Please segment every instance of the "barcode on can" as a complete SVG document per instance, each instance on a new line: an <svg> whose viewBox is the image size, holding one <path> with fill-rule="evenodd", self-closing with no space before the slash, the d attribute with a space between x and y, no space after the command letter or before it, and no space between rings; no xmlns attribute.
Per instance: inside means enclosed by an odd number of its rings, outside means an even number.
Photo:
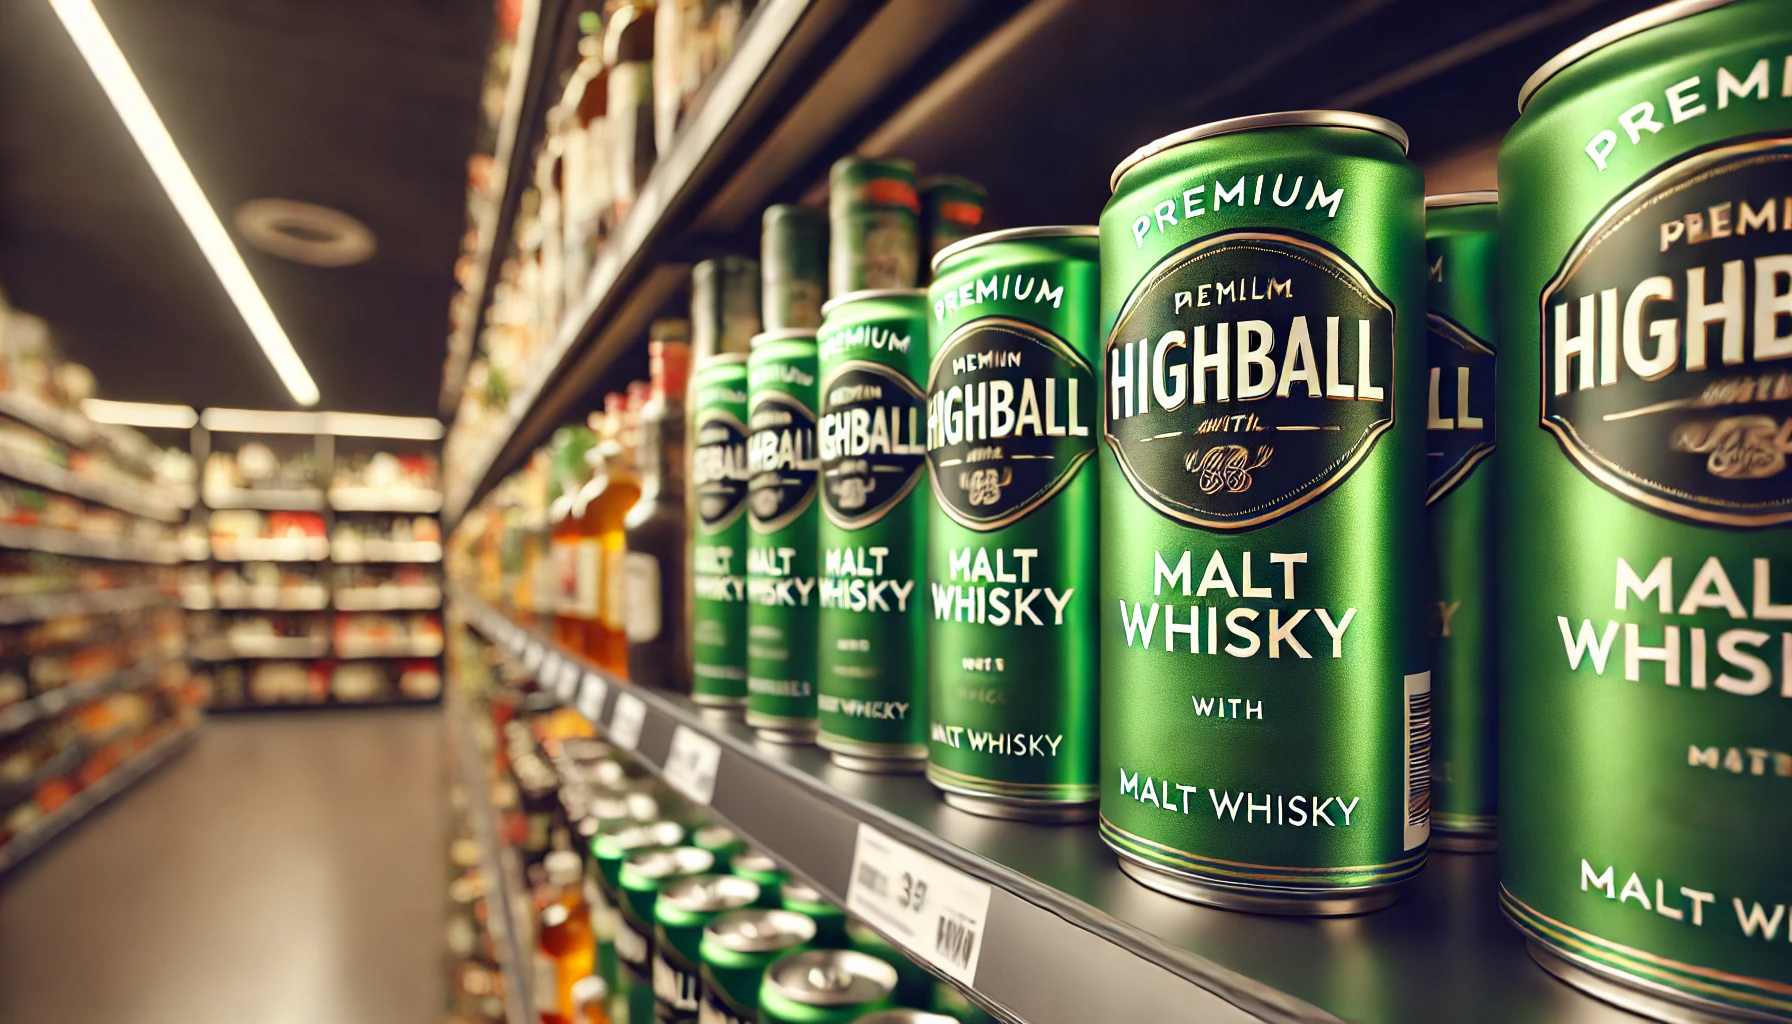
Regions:
<svg viewBox="0 0 1792 1024"><path fill-rule="evenodd" d="M972 924L949 914L940 916L936 934L936 952L961 969L968 965L976 945L977 933Z"/></svg>
<svg viewBox="0 0 1792 1024"><path fill-rule="evenodd" d="M1412 850L1428 841L1430 826L1431 708L1431 673L1425 672L1404 676L1405 718L1405 806L1404 849Z"/></svg>

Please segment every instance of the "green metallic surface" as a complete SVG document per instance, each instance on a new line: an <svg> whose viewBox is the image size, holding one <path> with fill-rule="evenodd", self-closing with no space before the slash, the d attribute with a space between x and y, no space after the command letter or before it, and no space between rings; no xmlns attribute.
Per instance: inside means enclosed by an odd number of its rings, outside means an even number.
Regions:
<svg viewBox="0 0 1792 1024"><path fill-rule="evenodd" d="M762 320L767 331L795 328L816 329L822 324L821 308L827 297L828 275L828 217L824 212L793 204L779 204L766 208L762 222Z"/></svg>
<svg viewBox="0 0 1792 1024"><path fill-rule="evenodd" d="M759 999L760 1024L848 1024L869 1013L894 1006L892 969L881 961L853 951L807 949L785 955L768 967L760 988ZM802 972L803 979L815 979L820 975L835 983L850 977L871 991L849 1001L832 992L817 1001L799 1000L780 990L774 981L782 962L792 957L816 958L827 956L828 967L809 966ZM892 975L887 982L871 983L880 974Z"/></svg>
<svg viewBox="0 0 1792 1024"><path fill-rule="evenodd" d="M822 897L813 889L805 884L787 883L783 888L781 896L782 909L803 914L815 922L817 931L811 945L819 948L834 949L852 948L847 933L847 917L843 909Z"/></svg>
<svg viewBox="0 0 1792 1024"><path fill-rule="evenodd" d="M813 425L818 404L816 348L813 338L759 341L749 359L749 470L754 476L748 496L748 725L796 732L813 728L817 713L815 655L819 595L816 587L818 567L817 532L821 514L814 481L818 473ZM768 498L786 513L767 520L760 504ZM764 451L764 464L755 463L755 451Z"/></svg>
<svg viewBox="0 0 1792 1024"><path fill-rule="evenodd" d="M699 944L700 966L704 1005L701 1010L701 1020L706 1024L757 1024L759 988L767 967L781 956L807 947L806 941L782 948L763 950L746 950L732 949L718 941L713 931L707 928Z"/></svg>
<svg viewBox="0 0 1792 1024"><path fill-rule="evenodd" d="M1726 526L1662 512L1621 496L1591 476L1539 420L1553 329L1540 315L1544 292L1587 227L1629 190L1690 153L1737 140L1792 137L1792 105L1783 79L1792 26L1785 3L1743 0L1627 37L1580 60L1542 86L1501 148L1501 317L1506 345L1499 367L1500 473L1501 880L1503 906L1526 935L1590 969L1617 973L1631 984L1781 1020L1792 1019L1792 951L1782 909L1792 898L1787 869L1792 841L1792 661L1786 624L1792 599L1792 549L1785 526ZM1623 294L1650 274L1665 274L1683 299L1682 258L1710 268L1709 296L1719 295L1723 261L1743 260L1746 314L1759 312L1754 258L1791 252L1784 232L1705 239L1699 249L1654 246L1672 217L1710 211L1703 199L1646 211L1636 243L1622 251ZM1720 331L1711 331L1709 370L1673 369L1664 379L1692 395L1711 382L1788 369L1756 357L1733 367L1719 362ZM1784 205L1786 171L1768 169L1748 188L1729 186L1722 199ZM1668 557L1670 592L1639 596L1618 577L1619 559L1645 579ZM1626 406L1650 385L1625 360L1616 384L1593 389ZM1661 130L1642 130L1633 144L1618 118L1647 101ZM1762 413L1783 424L1787 401L1731 404L1721 414ZM1584 627L1607 652L1586 651L1572 668L1565 633L1578 637ZM1763 497L1785 494L1784 472L1756 476L1747 484ZM1752 356L1765 339L1752 315L1742 317L1742 352ZM1667 683L1669 664L1641 648L1663 646L1677 636L1676 683ZM1602 171L1585 148L1610 130L1613 143ZM1684 331L1684 302L1656 303L1645 319L1679 317ZM1766 81L1719 95L1720 69L1737 85L1759 72ZM1682 98L1681 118L1670 114L1669 89ZM1638 459L1662 456L1653 444ZM1785 332L1784 312L1769 321ZM1576 303L1584 288L1559 297Z"/></svg>
<svg viewBox="0 0 1792 1024"><path fill-rule="evenodd" d="M657 899L653 912L654 954L653 980L658 1002L656 1012L663 1021L695 1021L698 1016L701 956L700 947L704 931L718 916L744 906L738 900L747 896L758 898L757 886L739 879L743 892L735 896L733 906L723 906L716 909L697 909L677 906L668 898ZM712 878L705 878L705 884L713 884Z"/></svg>
<svg viewBox="0 0 1792 1024"><path fill-rule="evenodd" d="M757 261L740 256L725 256L697 263L692 270L691 334L693 358L699 361L720 353L745 355L749 351L750 339L761 331L761 271Z"/></svg>
<svg viewBox="0 0 1792 1024"><path fill-rule="evenodd" d="M598 881L603 892L613 903L620 904L619 887L621 865L629 854L637 850L677 845L684 841L685 831L683 827L668 821L642 823L625 820L602 823L596 836L590 841L589 848L598 870Z"/></svg>
<svg viewBox="0 0 1792 1024"><path fill-rule="evenodd" d="M715 706L737 706L746 703L747 641L746 569L748 530L745 502L746 493L747 375L745 363L728 356L697 367L690 388L695 444L692 457L693 549L693 702Z"/></svg>
<svg viewBox="0 0 1792 1024"><path fill-rule="evenodd" d="M745 842L736 832L724 825L712 823L697 829L692 833L691 844L714 854L719 866L727 866L734 856L745 849Z"/></svg>
<svg viewBox="0 0 1792 1024"><path fill-rule="evenodd" d="M755 905L764 908L776 908L781 906L782 885L790 878L788 872L778 866L762 853L751 850L736 854L729 862L730 873L753 880L761 887L761 900Z"/></svg>
<svg viewBox="0 0 1792 1024"><path fill-rule="evenodd" d="M1111 333L1129 299L1156 304L1169 296L1142 290L1152 270L1199 240L1240 232L1280 236L1308 255L1264 268L1294 268L1287 298L1255 285L1260 301L1234 302L1209 315L1193 305L1137 307L1183 324L1258 317L1291 340L1296 315L1314 319L1318 352L1328 306L1309 297L1356 272L1392 311L1390 339L1383 305L1377 360L1391 359L1391 416L1348 470L1324 465L1298 501L1209 528L1191 525L1143 501L1105 438L1101 450L1101 835L1123 855L1232 891L1314 901L1380 889L1416 874L1424 864L1424 761L1414 764L1414 814L1407 801L1407 690L1424 686L1426 659L1422 602L1424 405L1422 179L1393 139L1354 127L1282 126L1209 137L1152 155L1125 174L1102 216L1102 326ZM1339 422L1366 402L1325 401L1297 384L1290 396L1159 411L1152 429L1179 428L1160 443L1185 468L1200 452L1207 413L1250 413L1266 424L1216 433L1281 446L1284 459L1301 459L1339 434L1270 432L1276 424ZM1199 615L1199 653L1190 653L1191 635L1167 631L1170 612L1182 620ZM1217 186L1243 181L1239 200L1217 203ZM1363 378L1339 356L1325 367L1353 380ZM1279 620L1293 640L1272 646L1271 625ZM1272 357L1285 368L1292 345L1277 340ZM1342 191L1334 207L1314 200L1321 188ZM1247 493L1256 481L1248 475L1222 493ZM1424 724L1423 699L1410 703L1417 730ZM1142 331L1111 340L1137 350ZM1186 552L1189 577L1172 578ZM1114 409L1104 386L1104 424Z"/></svg>
<svg viewBox="0 0 1792 1024"><path fill-rule="evenodd" d="M865 289L915 288L920 280L919 200L915 188L915 165L901 159L871 159L849 156L836 161L829 172L829 295L838 296Z"/></svg>
<svg viewBox="0 0 1792 1024"><path fill-rule="evenodd" d="M821 424L817 441L823 462L818 677L821 746L860 758L921 760L926 757L925 605L928 504L925 459L925 404L919 383L928 373L926 293L882 295L832 305L820 332Z"/></svg>
<svg viewBox="0 0 1792 1024"><path fill-rule="evenodd" d="M929 681L930 722L928 778L942 790L1025 805L1086 804L1096 799L1096 573L1097 481L1092 456L1098 424L1097 241L1091 236L1000 241L946 254L930 288L929 464L933 490L928 551ZM1019 395L1049 388L1057 403L1047 437L1014 435L980 448L1001 457L967 465L947 458L945 405L953 388L1005 380ZM969 472L1011 481L976 496L1009 513L964 526L942 502L942 494L970 487ZM939 353L957 337L969 352L1023 352L1033 368L958 370ZM1033 481L1029 467L1050 467L1054 490L1030 491L1026 503L1014 505L1013 480ZM1014 461L1009 454L1028 454L1034 461Z"/></svg>
<svg viewBox="0 0 1792 1024"><path fill-rule="evenodd" d="M1497 345L1494 310L1497 276L1497 204L1483 203L1427 209L1428 312L1434 319L1427 339L1434 376L1428 401L1428 475L1434 482L1428 500L1430 571L1427 617L1431 656L1433 705L1432 814L1434 836L1457 836L1492 841L1497 824L1497 709L1492 622L1496 569L1493 557L1494 466L1491 449L1495 420L1490 402L1482 403L1482 378L1492 372L1493 350ZM1483 421L1475 428L1463 425L1457 370L1465 368L1475 375L1468 423Z"/></svg>

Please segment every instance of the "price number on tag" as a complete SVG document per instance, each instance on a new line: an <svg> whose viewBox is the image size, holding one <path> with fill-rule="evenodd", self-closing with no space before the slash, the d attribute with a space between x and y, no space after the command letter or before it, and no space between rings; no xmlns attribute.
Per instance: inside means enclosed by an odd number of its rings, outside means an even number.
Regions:
<svg viewBox="0 0 1792 1024"><path fill-rule="evenodd" d="M988 885L865 824L860 824L845 908L874 926L912 955L965 986L974 986L992 891Z"/></svg>
<svg viewBox="0 0 1792 1024"><path fill-rule="evenodd" d="M640 698L632 694L623 693L618 695L612 714L609 730L610 739L617 746L631 751L637 750L646 715L646 706Z"/></svg>
<svg viewBox="0 0 1792 1024"><path fill-rule="evenodd" d="M577 711L590 722L596 723L600 720L602 708L608 689L608 683L595 672L585 672L577 703Z"/></svg>
<svg viewBox="0 0 1792 1024"><path fill-rule="evenodd" d="M712 801L718 771L721 749L716 741L684 725L680 725L675 729L663 771L664 778L668 784L694 802L704 806Z"/></svg>

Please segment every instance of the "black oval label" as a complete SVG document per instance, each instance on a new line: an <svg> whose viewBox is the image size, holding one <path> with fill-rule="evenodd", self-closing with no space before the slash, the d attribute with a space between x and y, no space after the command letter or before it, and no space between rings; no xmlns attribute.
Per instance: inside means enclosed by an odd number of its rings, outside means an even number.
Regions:
<svg viewBox="0 0 1792 1024"><path fill-rule="evenodd" d="M877 521L914 489L924 466L925 397L918 386L897 370L872 360L849 360L832 369L821 385L822 414L817 425L817 441L822 469L822 505L831 522L845 529L858 529Z"/></svg>
<svg viewBox="0 0 1792 1024"><path fill-rule="evenodd" d="M715 532L730 526L744 509L750 475L747 465L747 430L739 419L728 411L711 409L703 411L697 425L697 443L692 456L693 489L699 528L706 532Z"/></svg>
<svg viewBox="0 0 1792 1024"><path fill-rule="evenodd" d="M954 521L972 530L991 531L1017 522L1065 487L1095 448L1090 426L1096 416L1094 373L1089 363L1063 340L1031 323L993 316L971 322L952 333L932 359L927 394L927 455L936 499Z"/></svg>
<svg viewBox="0 0 1792 1024"><path fill-rule="evenodd" d="M749 418L747 506L750 526L759 533L771 533L786 527L807 510L814 497L820 466L815 450L815 413L793 396L772 389L755 395Z"/></svg>
<svg viewBox="0 0 1792 1024"><path fill-rule="evenodd" d="M1352 262L1323 243L1282 233L1230 232L1199 241L1164 258L1129 298L1108 341L1105 414L1106 438L1135 493L1169 517L1213 530L1242 530L1266 525L1317 499L1348 476L1394 421L1394 309Z"/></svg>
<svg viewBox="0 0 1792 1024"><path fill-rule="evenodd" d="M1786 470L1792 446L1792 275L1792 139L1780 137L1725 144L1688 156L1643 181L1609 207L1582 237L1540 296L1540 421L1581 469L1604 487L1651 511L1704 523L1740 527L1772 526L1792 521L1792 473Z"/></svg>
<svg viewBox="0 0 1792 1024"><path fill-rule="evenodd" d="M1495 448L1494 349L1452 320L1433 311L1427 320L1427 352L1429 364L1429 392L1427 416L1427 505L1436 502L1462 483Z"/></svg>

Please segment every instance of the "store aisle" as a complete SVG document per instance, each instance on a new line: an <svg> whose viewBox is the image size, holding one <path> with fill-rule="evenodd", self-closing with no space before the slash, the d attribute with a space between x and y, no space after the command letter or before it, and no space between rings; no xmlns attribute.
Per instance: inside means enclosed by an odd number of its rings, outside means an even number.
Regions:
<svg viewBox="0 0 1792 1024"><path fill-rule="evenodd" d="M70 1024L224 1024L421 1024L442 1019L446 989L444 932L447 755L439 709L327 712L209 720L192 748L0 883L0 1021Z"/></svg>

